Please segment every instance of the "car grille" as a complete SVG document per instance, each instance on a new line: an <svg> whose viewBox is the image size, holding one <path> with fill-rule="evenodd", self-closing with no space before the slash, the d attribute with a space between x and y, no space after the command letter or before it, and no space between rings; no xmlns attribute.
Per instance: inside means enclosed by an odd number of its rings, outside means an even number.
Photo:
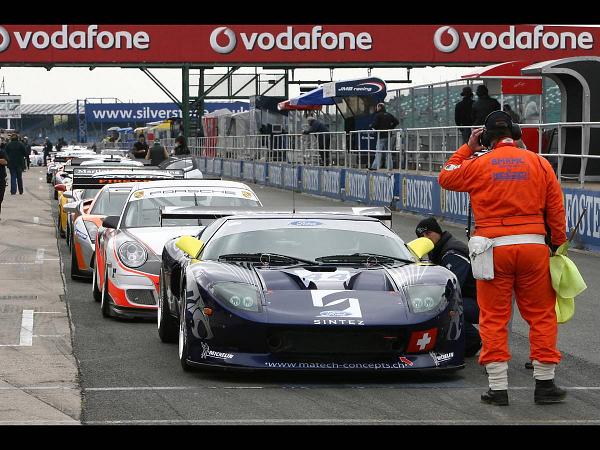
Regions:
<svg viewBox="0 0 600 450"><path fill-rule="evenodd" d="M404 351L407 342L405 333L397 328L391 329L380 328L376 329L351 329L337 330L331 329L321 330L316 328L301 330L272 330L267 336L267 346L272 353L285 354L323 355L327 354L338 355L357 355L390 354Z"/></svg>
<svg viewBox="0 0 600 450"><path fill-rule="evenodd" d="M142 305L156 305L156 299L154 295L154 291L147 289L126 289L126 295L129 302Z"/></svg>

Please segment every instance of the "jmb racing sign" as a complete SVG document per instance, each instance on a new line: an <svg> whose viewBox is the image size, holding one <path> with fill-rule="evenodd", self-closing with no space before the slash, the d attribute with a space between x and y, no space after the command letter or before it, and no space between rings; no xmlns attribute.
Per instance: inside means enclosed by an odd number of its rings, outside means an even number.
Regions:
<svg viewBox="0 0 600 450"><path fill-rule="evenodd" d="M106 65L154 63L159 64L203 63L222 65L239 63L252 64L310 63L328 65L334 62L357 65L367 63L491 63L515 60L539 61L569 57L599 55L600 28L585 26L519 25L250 25L0 25L0 64L10 65L79 64L85 63ZM403 42L411 45L390 45L390 42Z"/></svg>

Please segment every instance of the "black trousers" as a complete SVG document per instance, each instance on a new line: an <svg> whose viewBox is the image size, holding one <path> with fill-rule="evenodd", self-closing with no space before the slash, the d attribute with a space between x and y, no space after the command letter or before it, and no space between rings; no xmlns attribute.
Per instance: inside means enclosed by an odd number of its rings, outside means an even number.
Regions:
<svg viewBox="0 0 600 450"><path fill-rule="evenodd" d="M1 211L1 207L4 196L6 185L6 178L2 177L4 178L0 178L0 213Z"/></svg>

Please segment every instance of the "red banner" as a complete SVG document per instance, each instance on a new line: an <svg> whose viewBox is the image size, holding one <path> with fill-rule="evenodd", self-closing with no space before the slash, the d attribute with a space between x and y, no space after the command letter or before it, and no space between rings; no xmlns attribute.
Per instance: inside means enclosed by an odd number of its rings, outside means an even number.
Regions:
<svg viewBox="0 0 600 450"><path fill-rule="evenodd" d="M130 63L179 64L183 63L220 65L235 64L314 64L318 65L347 64L403 64L418 63L441 64L485 64L516 60L540 61L575 56L600 55L600 28L582 26L525 25L293 25L0 25L0 64L26 65L33 64L109 64Z"/></svg>
<svg viewBox="0 0 600 450"><path fill-rule="evenodd" d="M508 78L501 80L501 88L503 94L516 95L527 95L542 94L542 79L540 78L535 79L529 78Z"/></svg>

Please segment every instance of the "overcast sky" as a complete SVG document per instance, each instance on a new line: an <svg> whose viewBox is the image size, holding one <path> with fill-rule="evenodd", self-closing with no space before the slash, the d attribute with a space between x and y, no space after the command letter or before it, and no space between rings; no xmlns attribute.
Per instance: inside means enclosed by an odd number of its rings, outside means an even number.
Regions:
<svg viewBox="0 0 600 450"><path fill-rule="evenodd" d="M0 72L0 80L4 78L6 92L15 95L22 95L22 104L43 103L66 103L81 99L96 97L104 97L117 98L123 102L169 102L169 98L143 73L139 69L97 68L92 71L86 68L54 68L48 72L45 68L15 67L1 67ZM472 72L475 68L440 67L411 69L412 84L397 84L388 86L387 90L417 85L457 79L464 75ZM181 99L181 69L154 69L150 71L172 92ZM294 79L312 79L329 80L329 69L296 69ZM380 69L374 68L370 75L386 79L406 79L406 68L391 69ZM338 80L367 77L367 69L340 69L334 71L334 79ZM290 85L290 96L299 95L299 85Z"/></svg>

